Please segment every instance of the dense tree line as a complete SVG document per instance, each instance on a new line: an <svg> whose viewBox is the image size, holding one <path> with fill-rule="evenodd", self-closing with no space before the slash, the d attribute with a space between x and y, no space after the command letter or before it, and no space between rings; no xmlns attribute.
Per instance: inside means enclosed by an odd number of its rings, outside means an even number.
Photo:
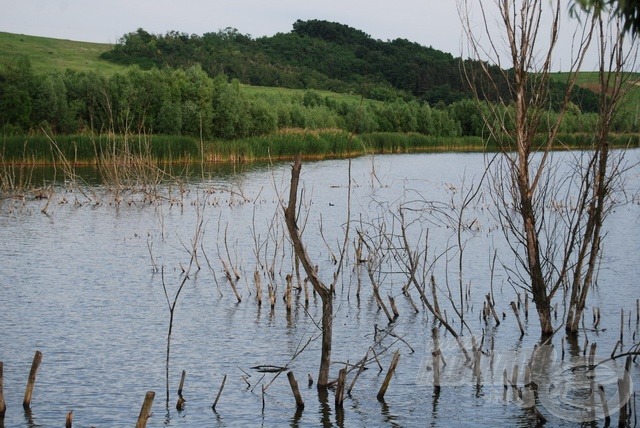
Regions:
<svg viewBox="0 0 640 428"><path fill-rule="evenodd" d="M142 29L124 35L111 50L103 54L103 58L122 64L135 64L145 69L152 67L188 67L198 63L211 78L222 73L243 83L260 86L272 86L303 89L324 89L340 92L354 92L369 98L385 101L414 99L434 105L439 102L449 104L473 96L461 74L461 59L444 52L403 39L388 41L375 40L364 32L339 23L318 20L298 21L294 23L292 32L254 39L231 28L200 36L168 31L165 35L153 35ZM590 90L577 89L572 101L584 112L596 112L598 99ZM492 97L505 97L509 94L507 82L503 81ZM564 85L556 83L558 97L564 95ZM502 76L499 69L493 67L496 77Z"/></svg>
<svg viewBox="0 0 640 428"><path fill-rule="evenodd" d="M284 128L303 128L310 129L333 128L359 133L376 132L413 132L435 136L483 136L485 127L481 113L475 100L463 99L449 104L439 103L435 106L413 99L396 98L387 102L365 100L361 103L323 96L315 90L300 91L293 94L245 91L237 79L230 80L223 73L211 78L198 63L186 68L153 67L147 70L132 66L128 71L108 77L95 72L68 71L43 74L35 73L27 59L23 58L0 66L0 124L5 134L31 132L46 129L63 135L89 131L101 133L109 132L118 134L141 133L190 136L206 139L231 139L268 134ZM562 132L589 132L595 129L596 113L584 113L574 103L564 123ZM625 118L621 117L613 129L626 130ZM513 112L506 108L505 117L513 116ZM489 109L486 103L481 108Z"/></svg>
<svg viewBox="0 0 640 428"><path fill-rule="evenodd" d="M440 135L459 135L459 127L447 112L429 108L416 102L372 103L359 104L325 97L314 91L301 92L297 95L267 94L260 93L249 95L236 79L229 81L225 75L219 74L212 78L197 64L185 69L153 68L146 71L134 66L123 74L119 73L109 77L93 72L81 72L69 70L63 73L36 74L27 59L21 59L0 67L0 123L5 133L21 133L45 129L64 134L80 133L88 130L101 133L146 133L191 136L208 139L217 138L228 139L267 134L283 128L338 128L357 132L380 131L414 131Z"/></svg>

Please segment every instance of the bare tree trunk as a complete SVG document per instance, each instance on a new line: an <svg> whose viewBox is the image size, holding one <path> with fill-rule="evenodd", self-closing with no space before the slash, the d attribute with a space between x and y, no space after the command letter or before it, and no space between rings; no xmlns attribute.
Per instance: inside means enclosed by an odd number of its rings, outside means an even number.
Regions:
<svg viewBox="0 0 640 428"><path fill-rule="evenodd" d="M310 281L315 290L321 298L323 311L322 316L322 341L321 360L318 377L317 388L326 388L329 384L329 378L331 357L332 337L333 305L331 289L324 284L319 278L302 242L296 220L296 214L297 196L301 164L300 156L298 154L295 159L292 171L288 206L284 210L286 224L292 241L295 253L301 262Z"/></svg>

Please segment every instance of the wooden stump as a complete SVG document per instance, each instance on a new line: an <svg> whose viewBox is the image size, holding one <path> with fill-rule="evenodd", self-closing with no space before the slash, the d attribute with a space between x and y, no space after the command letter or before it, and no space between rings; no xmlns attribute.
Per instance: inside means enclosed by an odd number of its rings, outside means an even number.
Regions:
<svg viewBox="0 0 640 428"><path fill-rule="evenodd" d="M296 403L298 409L304 409L304 401L300 393L297 382L292 371L287 372L287 377L295 399Z"/></svg>
<svg viewBox="0 0 640 428"><path fill-rule="evenodd" d="M344 395L346 376L346 369L342 368L344 369L340 369L337 384L336 390L335 401L336 408L343 408Z"/></svg>
<svg viewBox="0 0 640 428"><path fill-rule="evenodd" d="M522 323L520 319L519 312L518 308L515 302L511 302L510 304L515 315L518 325L520 331L521 337L524 336L525 332Z"/></svg>
<svg viewBox="0 0 640 428"><path fill-rule="evenodd" d="M36 350L34 357L31 368L24 397L23 404L23 408L28 409L30 408L31 401L35 383L37 371L42 360L43 356L42 352Z"/></svg>
<svg viewBox="0 0 640 428"><path fill-rule="evenodd" d="M389 369L386 375L382 385L377 395L378 401L384 401L384 396L397 366L400 356L399 352L397 350L393 357Z"/></svg>
<svg viewBox="0 0 640 428"><path fill-rule="evenodd" d="M4 420L6 411L6 405L4 400L3 389L3 362L0 361L0 421Z"/></svg>
<svg viewBox="0 0 640 428"><path fill-rule="evenodd" d="M181 378L178 391L178 399L176 405L176 410L180 411L184 410L185 405L186 401L184 398L182 393L184 385L186 374L186 370L182 370Z"/></svg>
<svg viewBox="0 0 640 428"><path fill-rule="evenodd" d="M155 395L155 391L148 391L146 394L136 425L136 428L146 428L147 421L151 415L151 410L153 402Z"/></svg>

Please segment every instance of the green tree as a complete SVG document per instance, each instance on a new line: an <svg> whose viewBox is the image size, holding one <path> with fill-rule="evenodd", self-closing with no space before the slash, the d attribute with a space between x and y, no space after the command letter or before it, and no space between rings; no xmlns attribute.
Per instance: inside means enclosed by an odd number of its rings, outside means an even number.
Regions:
<svg viewBox="0 0 640 428"><path fill-rule="evenodd" d="M449 110L451 114L451 118L460 124L461 132L463 136L483 136L484 122L482 109L485 105L470 99L465 99L454 103L449 106Z"/></svg>
<svg viewBox="0 0 640 428"><path fill-rule="evenodd" d="M0 73L0 122L4 124L16 125L24 130L28 130L32 125L31 119L33 107L32 97L37 91L37 78L33 71L30 60L26 57L18 57L13 61L4 65L4 69Z"/></svg>
<svg viewBox="0 0 640 428"><path fill-rule="evenodd" d="M57 132L62 131L67 118L68 108L66 88L62 76L57 73L52 73L37 79L35 94L32 100L32 116L31 123L37 126L45 125L51 128L51 130Z"/></svg>
<svg viewBox="0 0 640 428"><path fill-rule="evenodd" d="M215 95L218 87L208 76L199 65L188 67L180 76L181 86L180 85L182 104L182 133L187 135L209 137L215 132L212 130L215 109L214 102Z"/></svg>

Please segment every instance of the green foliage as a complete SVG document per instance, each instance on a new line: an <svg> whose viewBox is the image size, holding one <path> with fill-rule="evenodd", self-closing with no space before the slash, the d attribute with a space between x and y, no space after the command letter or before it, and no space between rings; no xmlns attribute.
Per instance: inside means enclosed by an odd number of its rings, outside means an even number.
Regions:
<svg viewBox="0 0 640 428"><path fill-rule="evenodd" d="M388 101L398 98L416 97L432 100L437 96L449 102L471 95L459 72L459 61L449 54L402 39L387 41L374 40L362 31L338 23L318 20L298 21L293 26L293 32L254 39L231 28L201 36L170 32L163 35L153 35L142 29L123 36L111 50L102 54L101 58L120 64L136 64L145 69L153 67L185 67L198 62L211 78L221 73L247 84L313 89L324 89L341 92L356 92L379 100Z"/></svg>

